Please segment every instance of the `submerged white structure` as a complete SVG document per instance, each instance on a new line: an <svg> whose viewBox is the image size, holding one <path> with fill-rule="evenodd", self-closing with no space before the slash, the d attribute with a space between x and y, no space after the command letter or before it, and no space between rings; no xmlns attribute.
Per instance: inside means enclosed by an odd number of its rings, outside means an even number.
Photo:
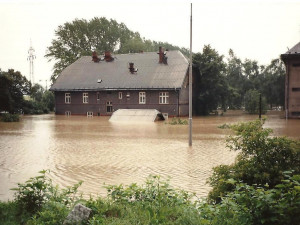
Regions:
<svg viewBox="0 0 300 225"><path fill-rule="evenodd" d="M109 120L111 122L154 122L158 120L164 120L162 113L157 110L153 109L118 109L118 110L114 112Z"/></svg>

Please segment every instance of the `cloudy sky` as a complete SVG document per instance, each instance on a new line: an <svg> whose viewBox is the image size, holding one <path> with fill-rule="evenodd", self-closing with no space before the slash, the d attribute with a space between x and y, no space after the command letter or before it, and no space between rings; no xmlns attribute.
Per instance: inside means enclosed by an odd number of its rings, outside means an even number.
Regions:
<svg viewBox="0 0 300 225"><path fill-rule="evenodd" d="M90 19L94 17L102 17L111 18L126 24L129 29L139 32L144 38L159 41L165 41L181 47L189 48L189 37L190 3L193 3L193 52L200 52L204 45L209 44L219 52L227 57L229 48L233 49L237 56L243 59L248 58L257 61L261 64L268 64L272 59L276 58L300 41L300 0L189 0L108 0L21 0L0 0L0 68L4 71L11 68L19 71L29 79L29 63L27 59L31 40L35 51L34 72L35 80L44 86L48 79L48 85L52 70L53 62L48 62L44 56L46 52L46 48L51 45L51 41L54 37L54 32L57 27L76 18Z"/></svg>

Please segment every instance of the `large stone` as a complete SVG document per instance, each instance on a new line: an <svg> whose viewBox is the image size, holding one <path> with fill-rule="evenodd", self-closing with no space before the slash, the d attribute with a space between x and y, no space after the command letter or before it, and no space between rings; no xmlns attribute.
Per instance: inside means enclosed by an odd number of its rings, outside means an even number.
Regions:
<svg viewBox="0 0 300 225"><path fill-rule="evenodd" d="M65 225L72 224L80 224L85 221L88 220L89 217L91 212L91 209L81 204L77 204L73 209L68 215L63 224Z"/></svg>

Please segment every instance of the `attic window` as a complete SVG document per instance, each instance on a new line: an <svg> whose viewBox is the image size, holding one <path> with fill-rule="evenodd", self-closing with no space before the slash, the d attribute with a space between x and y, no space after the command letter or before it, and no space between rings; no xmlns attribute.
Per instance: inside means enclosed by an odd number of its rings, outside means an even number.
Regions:
<svg viewBox="0 0 300 225"><path fill-rule="evenodd" d="M101 83L102 81L102 79L98 79L97 82L97 83Z"/></svg>

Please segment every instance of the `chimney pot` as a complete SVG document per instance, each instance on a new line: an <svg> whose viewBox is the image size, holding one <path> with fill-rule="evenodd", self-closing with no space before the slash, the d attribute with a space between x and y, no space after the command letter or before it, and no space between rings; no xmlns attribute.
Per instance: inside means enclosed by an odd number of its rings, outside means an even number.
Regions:
<svg viewBox="0 0 300 225"><path fill-rule="evenodd" d="M95 50L92 54L92 61L96 62L95 63L100 61L100 58L98 58L97 53Z"/></svg>
<svg viewBox="0 0 300 225"><path fill-rule="evenodd" d="M129 70L132 74L138 71L138 69L136 68L134 68L134 63L130 62L132 63L129 63Z"/></svg>
<svg viewBox="0 0 300 225"><path fill-rule="evenodd" d="M156 54L159 54L159 63L161 64L162 63L167 64L167 57L166 56L168 49L164 52L162 47L160 45L159 47L159 52Z"/></svg>
<svg viewBox="0 0 300 225"><path fill-rule="evenodd" d="M114 58L112 56L110 51L105 51L104 55L104 59L106 62L110 62L114 60Z"/></svg>

